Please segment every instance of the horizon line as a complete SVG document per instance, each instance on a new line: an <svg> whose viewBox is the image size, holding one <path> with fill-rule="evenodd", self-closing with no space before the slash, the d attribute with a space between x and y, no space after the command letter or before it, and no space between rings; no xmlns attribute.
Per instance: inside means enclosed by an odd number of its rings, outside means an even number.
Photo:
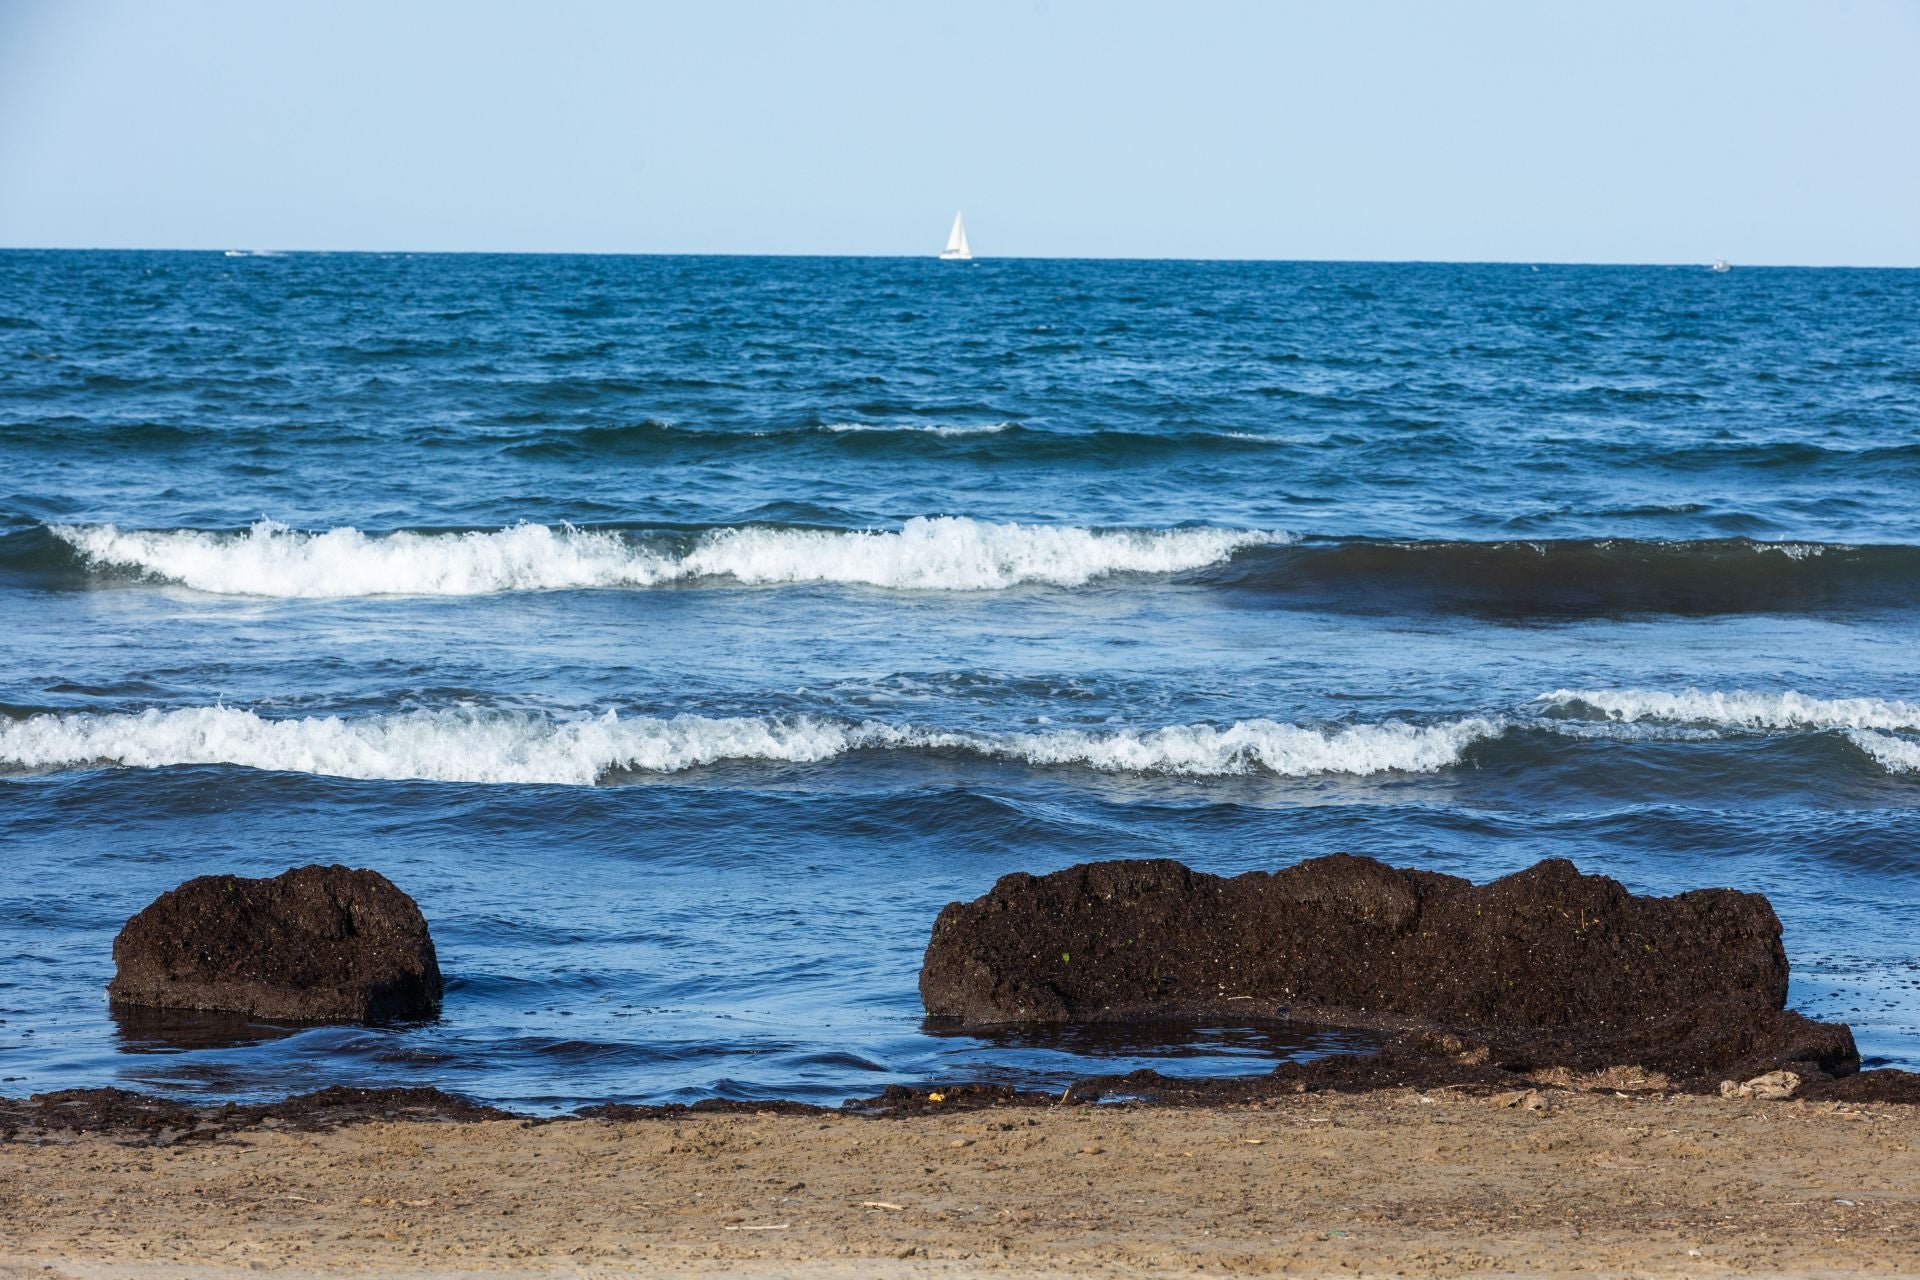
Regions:
<svg viewBox="0 0 1920 1280"><path fill-rule="evenodd" d="M242 248L233 247L104 245L0 245L0 253L185 253L251 256L330 255L343 256L475 256L824 259L912 261L940 261L938 253L833 253L813 252L563 249ZM1235 264L1282 264L1416 266L1709 267L1721 259L1622 260L1431 258L1261 257L1189 255L1074 255L1006 254L978 255L968 260L969 266L985 262L1177 262ZM1920 264L1752 261L1723 260L1733 267L1748 269L1833 270L1920 270Z"/></svg>

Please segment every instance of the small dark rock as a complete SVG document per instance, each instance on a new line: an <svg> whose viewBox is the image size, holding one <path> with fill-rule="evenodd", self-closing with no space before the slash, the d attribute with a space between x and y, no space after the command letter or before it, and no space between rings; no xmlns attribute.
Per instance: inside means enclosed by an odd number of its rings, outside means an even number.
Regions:
<svg viewBox="0 0 1920 1280"><path fill-rule="evenodd" d="M261 880L222 875L196 878L164 894L129 920L113 943L116 973L107 990L113 1001L125 1005L225 1011L290 1022L360 1022L433 1016L444 986L426 922L413 900L376 871L313 865Z"/></svg>

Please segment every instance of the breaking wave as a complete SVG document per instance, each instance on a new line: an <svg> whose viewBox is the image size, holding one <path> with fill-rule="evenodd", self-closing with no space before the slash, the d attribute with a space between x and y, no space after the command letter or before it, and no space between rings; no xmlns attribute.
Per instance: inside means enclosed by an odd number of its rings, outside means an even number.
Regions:
<svg viewBox="0 0 1920 1280"><path fill-rule="evenodd" d="M1700 725L1741 730L1789 729L1920 730L1920 704L1874 698L1820 699L1795 692L1705 691L1690 688L1679 692L1644 690L1556 690L1537 699L1552 711L1625 723L1655 722Z"/></svg>
<svg viewBox="0 0 1920 1280"><path fill-rule="evenodd" d="M250 709L221 706L115 712L47 711L0 720L0 772L53 771L104 766L143 768L214 764L354 779L589 786L625 775L669 775L720 763L820 764L859 752L934 752L1043 767L1078 767L1106 773L1194 778L1430 775L1462 766L1528 769L1553 763L1579 744L1611 741L1657 748L1714 741L1742 732L1786 733L1809 744L1848 742L1886 773L1920 773L1920 707L1870 698L1823 700L1797 694L1558 690L1535 700L1542 711L1483 714L1417 722L1399 719L1353 724L1300 724L1264 718L1146 728L946 729L825 714L711 716L698 714L573 717L474 706L277 719Z"/></svg>
<svg viewBox="0 0 1920 1280"><path fill-rule="evenodd" d="M1847 737L1859 748L1884 769L1892 773L1920 773L1920 742L1865 729L1849 731Z"/></svg>
<svg viewBox="0 0 1920 1280"><path fill-rule="evenodd" d="M1221 728L1202 724L1142 730L1017 732L938 731L891 723L816 717L616 716L564 721L528 713L491 710L423 710L358 717L266 718L249 709L216 706L122 713L43 713L0 723L0 764L13 769L52 770L108 765L138 768L214 764L368 780L424 779L451 782L590 785L618 772L675 773L724 761L817 763L862 750L946 751L1044 766L1076 765L1106 772L1195 776L1431 773L1459 763L1471 743L1503 733L1503 722L1480 717L1418 726L1400 721L1320 728L1256 719Z"/></svg>
<svg viewBox="0 0 1920 1280"><path fill-rule="evenodd" d="M366 532L350 527L308 533L266 519L243 531L124 530L110 524L37 526L0 536L0 567L67 587L128 574L220 594L271 596L474 595L516 591L649 587L706 581L753 585L836 583L920 590L983 591L1032 584L1076 587L1110 574L1191 574L1194 583L1256 597L1267 607L1381 614L1424 612L1559 618L1913 609L1920 600L1920 547L1716 540L1700 542L1397 542L1293 536L1279 531L1210 528L1106 529L941 516L912 518L893 531L772 522L683 531L521 524L493 530Z"/></svg>
<svg viewBox="0 0 1920 1280"><path fill-rule="evenodd" d="M841 583L901 589L965 591L996 590L1029 583L1073 587L1115 573L1168 574L1216 564L1245 547L1286 541L1284 533L1215 529L1115 530L989 522L960 517L919 517L895 531L853 531L744 526L687 535L647 535L525 524L494 531L365 533L350 527L309 534L266 519L241 532L122 530L112 525L50 526L50 532L76 551L91 570L125 570L218 595L333 598L386 595L468 596L514 591L648 587L719 578L747 585Z"/></svg>

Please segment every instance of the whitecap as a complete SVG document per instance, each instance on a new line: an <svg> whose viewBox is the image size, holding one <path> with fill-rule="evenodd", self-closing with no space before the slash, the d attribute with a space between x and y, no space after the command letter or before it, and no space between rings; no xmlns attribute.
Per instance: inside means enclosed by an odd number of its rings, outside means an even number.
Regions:
<svg viewBox="0 0 1920 1280"><path fill-rule="evenodd" d="M1289 541L1283 533L1220 529L1116 530L990 522L961 517L915 517L897 531L816 530L747 526L714 530L676 544L602 531L524 524L489 532L368 534L349 526L311 534L266 519L237 534L188 530L124 531L111 524L50 527L93 567L134 569L154 579L216 594L332 598L383 595L465 596L513 591L647 587L699 579L723 579L750 585L837 583L920 590L998 590L1029 583L1071 587L1114 573L1165 574L1197 569L1225 560L1243 547Z"/></svg>
<svg viewBox="0 0 1920 1280"><path fill-rule="evenodd" d="M1145 730L1021 732L992 735L934 734L922 738L928 746L951 746L1040 765L1080 765L1103 771L1208 776L1267 773L1288 778L1324 774L1368 775L1391 772L1430 773L1458 764L1471 743L1500 735L1505 724L1486 717L1422 725L1398 721L1319 728L1259 719L1236 722L1224 728L1201 724Z"/></svg>
<svg viewBox="0 0 1920 1280"><path fill-rule="evenodd" d="M1189 776L1432 773L1459 763L1469 745L1504 731L1500 721L1478 718L1424 725L1400 722L1318 727L1255 719L1222 727L1200 724L1141 730L949 731L876 721L807 716L619 716L611 711L594 718L558 719L528 712L459 708L344 717L268 718L251 709L217 706L118 713L45 713L0 723L0 765L35 771L106 765L139 768L216 764L367 780L423 779L451 782L590 785L615 772L671 774L724 761L818 763L863 750L938 750L1044 766L1076 765L1106 772Z"/></svg>
<svg viewBox="0 0 1920 1280"><path fill-rule="evenodd" d="M1847 735L1850 740L1885 770L1892 773L1920 773L1920 742L1869 730L1852 730Z"/></svg>
<svg viewBox="0 0 1920 1280"><path fill-rule="evenodd" d="M524 524L497 531L437 534L403 532L371 536L349 526L310 534L264 519L240 534L187 530L123 531L112 525L52 526L51 532L77 549L93 568L133 568L159 580L215 594L331 598L371 595L478 595L505 591L649 585L674 577L671 559L633 545L617 534Z"/></svg>
<svg viewBox="0 0 1920 1280"><path fill-rule="evenodd" d="M852 423L824 423L818 430L836 434L863 433L911 433L953 438L998 434L1010 430L1015 424L1011 422L971 425L918 424L914 423L886 424Z"/></svg>
<svg viewBox="0 0 1920 1280"><path fill-rule="evenodd" d="M1561 689L1540 696L1537 701L1565 711L1588 707L1613 721L1631 723L1646 721L1713 725L1737 729L1920 729L1920 704L1868 697L1821 699L1795 692L1707 691L1691 688L1677 692L1632 689L1612 690L1583 690Z"/></svg>

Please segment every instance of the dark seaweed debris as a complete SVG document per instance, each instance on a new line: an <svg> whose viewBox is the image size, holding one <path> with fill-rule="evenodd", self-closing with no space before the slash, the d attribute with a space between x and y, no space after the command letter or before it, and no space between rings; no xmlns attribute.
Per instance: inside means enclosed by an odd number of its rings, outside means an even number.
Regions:
<svg viewBox="0 0 1920 1280"><path fill-rule="evenodd" d="M1778 919L1765 896L1724 889L1699 890L1667 898L1634 896L1613 879L1581 874L1568 860L1552 859L1486 884L1337 853L1282 869L1224 878L1166 860L1085 863L1043 876L1009 874L978 900L947 905L934 925L919 983L927 1013L962 1026L1120 1022L1173 1017L1263 1017L1330 1026L1463 1037L1477 1043L1478 1060L1512 1071L1633 1065L1686 1078L1717 1078L1793 1064L1807 1075L1841 1076L1860 1062L1850 1030L1785 1011L1789 969Z"/></svg>
<svg viewBox="0 0 1920 1280"><path fill-rule="evenodd" d="M145 1145L168 1146L178 1143L215 1141L239 1131L267 1128L319 1131L378 1121L418 1121L467 1122L516 1118L514 1113L433 1088L360 1088L336 1086L267 1103L201 1104L114 1088L77 1089L38 1094L24 1100L0 1098L0 1138L10 1141L56 1133L108 1133L128 1135Z"/></svg>
<svg viewBox="0 0 1920 1280"><path fill-rule="evenodd" d="M432 1017L443 993L443 980L426 923L415 901L376 871L309 864L266 879L219 875L197 877L167 892L129 919L112 945L116 971L108 990L113 1000L124 1005L223 1011L294 1022L351 1022Z"/></svg>
<svg viewBox="0 0 1920 1280"><path fill-rule="evenodd" d="M0 1141L44 1141L62 1136L103 1133L141 1147L222 1141L250 1131L277 1129L318 1132L375 1122L467 1123L514 1119L526 1124L673 1120L706 1115L842 1115L880 1119L1004 1108L1031 1108L1110 1103L1157 1107L1245 1106L1305 1093L1360 1094L1389 1089L1451 1090L1482 1094L1538 1085L1534 1079L1492 1066L1463 1063L1410 1046L1394 1046L1372 1055L1331 1057L1283 1065L1268 1076L1171 1079L1152 1071L1085 1078L1056 1093L985 1083L897 1085L834 1109L788 1100L747 1101L716 1099L662 1105L596 1104L559 1117L531 1117L431 1088L368 1089L336 1087L266 1103L205 1105L112 1088L59 1091L20 1099L0 1098ZM1896 1069L1875 1069L1836 1079L1815 1076L1803 1085L1793 1100L1920 1105L1920 1075ZM1672 1091L1711 1095L1715 1086L1698 1079ZM1611 1082L1592 1087L1613 1092Z"/></svg>

